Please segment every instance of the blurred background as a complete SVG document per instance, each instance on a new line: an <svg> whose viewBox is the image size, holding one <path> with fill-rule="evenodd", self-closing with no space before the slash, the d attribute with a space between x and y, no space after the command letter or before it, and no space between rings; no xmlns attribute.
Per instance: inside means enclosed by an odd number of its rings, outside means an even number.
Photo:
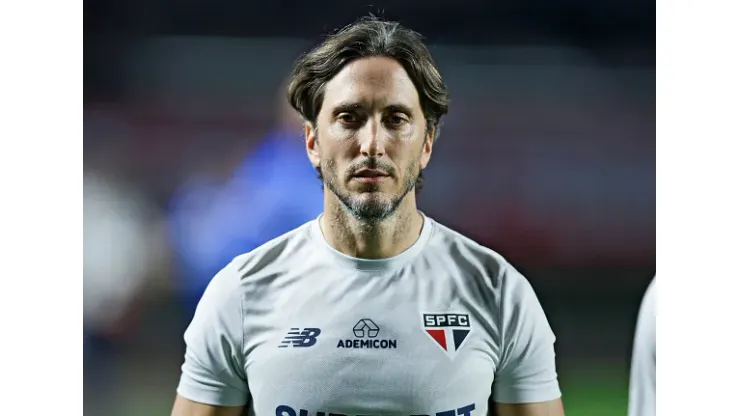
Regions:
<svg viewBox="0 0 740 416"><path fill-rule="evenodd" d="M85 411L90 415L169 415L183 354L182 334L207 281L232 258L315 217L321 210L321 186L305 156L296 117L285 107L283 89L294 58L321 40L321 36L371 12L398 21L424 34L450 88L452 103L419 200L425 213L504 255L531 279L558 337L559 372L568 416L626 415L628 369L634 325L641 297L655 269L655 4L646 0L533 0L469 1L399 0L387 4L329 0L315 3L281 0L267 2L86 0L84 22L84 241Z"/></svg>

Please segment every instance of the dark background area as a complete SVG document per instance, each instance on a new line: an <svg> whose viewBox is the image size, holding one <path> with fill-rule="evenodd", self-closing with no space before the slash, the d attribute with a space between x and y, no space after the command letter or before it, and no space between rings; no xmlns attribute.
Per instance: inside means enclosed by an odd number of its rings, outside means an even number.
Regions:
<svg viewBox="0 0 740 416"><path fill-rule="evenodd" d="M318 41L322 35L344 26L358 17L370 13L398 21L420 32L432 43L475 45L572 45L584 50L593 58L615 65L655 66L655 3L645 0L618 1L606 0L595 2L584 0L512 0L492 2L476 0L450 2L444 1L406 0L384 5L342 1L304 2L299 1L239 2L231 0L207 1L135 1L87 0L85 4L84 26L85 40L85 94L93 96L108 93L118 84L114 62L135 38L157 35L296 38ZM621 58L629 54L628 64Z"/></svg>
<svg viewBox="0 0 740 416"><path fill-rule="evenodd" d="M85 307L94 316L111 309L107 300L95 309L91 305L124 279L139 279L135 290L114 292L122 305L107 322L88 327L95 340L86 350L86 411L104 398L122 415L168 414L182 359L181 338L187 315L175 291L187 270L178 262L168 229L173 195L184 185L205 175L222 181L279 121L277 97L293 60L327 33L369 13L396 20L424 34L451 89L452 107L436 149L419 204L427 214L507 256L531 280L558 336L558 357L568 415L626 415L627 376L632 334L640 299L655 270L655 4L644 0L620 1L403 1L369 6L360 2L112 1L85 1L84 31L85 175L115 179L112 193L98 196L99 189L85 184L85 200L108 203L107 209L85 209L86 221L111 224L124 217L116 211L136 200L141 214L119 228L96 227L97 233L85 231L85 261L109 265L85 268ZM100 248L136 223L148 245L146 262L132 249L121 263L145 266L112 274L111 249Z"/></svg>

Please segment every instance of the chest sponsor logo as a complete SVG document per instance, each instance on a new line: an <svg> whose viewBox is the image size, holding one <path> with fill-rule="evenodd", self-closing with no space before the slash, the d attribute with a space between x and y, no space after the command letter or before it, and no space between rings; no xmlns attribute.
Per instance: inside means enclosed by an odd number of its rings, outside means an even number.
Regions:
<svg viewBox="0 0 740 416"><path fill-rule="evenodd" d="M471 331L470 319L468 314L450 313L424 313L422 317L423 328L430 339L444 351L450 358L454 358L456 354L463 346L465 341Z"/></svg>
<svg viewBox="0 0 740 416"><path fill-rule="evenodd" d="M397 340L393 339L387 339L379 338L380 330L379 326L372 320L368 318L363 318L356 323L352 330L354 338L341 339L338 341L337 348L366 349L393 349L397 348Z"/></svg>
<svg viewBox="0 0 740 416"><path fill-rule="evenodd" d="M311 347L317 343L317 339L321 332L320 328L289 328L291 329L278 347L279 348L290 348L288 347L300 348Z"/></svg>

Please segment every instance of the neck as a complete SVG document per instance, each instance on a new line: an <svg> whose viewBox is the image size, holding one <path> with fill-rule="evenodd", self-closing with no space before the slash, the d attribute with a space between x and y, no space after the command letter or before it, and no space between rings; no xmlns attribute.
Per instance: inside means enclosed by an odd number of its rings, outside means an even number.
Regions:
<svg viewBox="0 0 740 416"><path fill-rule="evenodd" d="M365 221L355 218L338 200L332 201L325 201L325 210L320 222L323 234L329 244L337 250L352 257L370 259L377 259L393 257L403 252L414 244L420 235L424 221L423 217L416 207L415 195L411 194L406 197L393 214L383 220L375 221Z"/></svg>

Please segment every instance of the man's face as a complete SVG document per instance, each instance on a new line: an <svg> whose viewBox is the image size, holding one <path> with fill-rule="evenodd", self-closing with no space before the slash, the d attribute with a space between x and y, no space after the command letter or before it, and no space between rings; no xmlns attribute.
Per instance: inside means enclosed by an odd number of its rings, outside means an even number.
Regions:
<svg viewBox="0 0 740 416"><path fill-rule="evenodd" d="M373 57L356 60L345 66L325 87L324 99L315 126L306 125L306 145L311 162L320 170L326 189L337 197L356 218L366 220L380 220L392 214L406 196L413 197L414 184L420 173L427 165L431 156L433 131L427 131L416 88L401 65L390 58Z"/></svg>

